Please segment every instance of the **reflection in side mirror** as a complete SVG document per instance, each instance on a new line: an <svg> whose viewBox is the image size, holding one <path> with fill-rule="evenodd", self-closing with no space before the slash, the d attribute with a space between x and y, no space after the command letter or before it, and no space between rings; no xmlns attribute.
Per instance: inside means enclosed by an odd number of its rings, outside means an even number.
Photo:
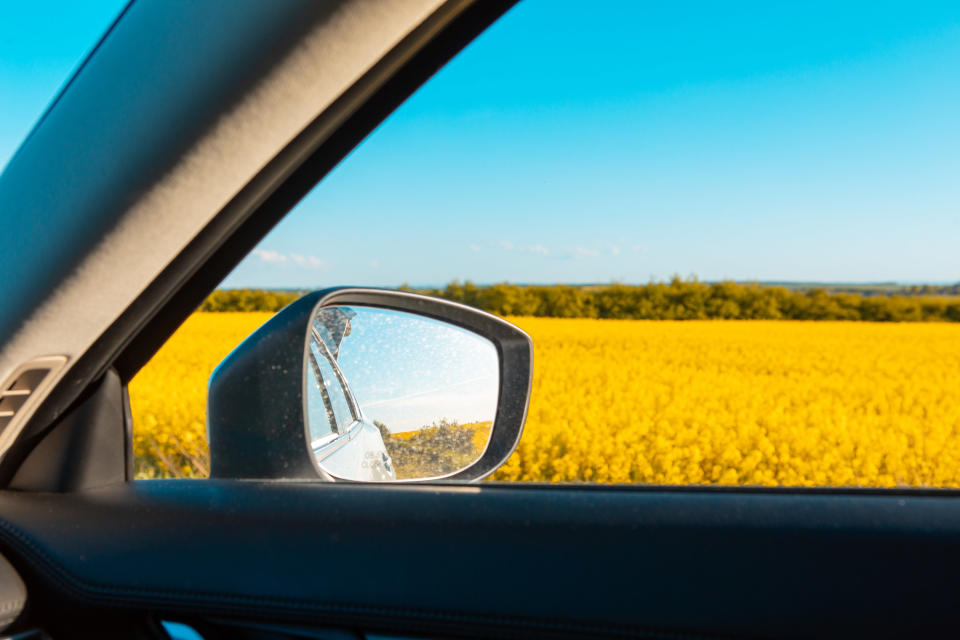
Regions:
<svg viewBox="0 0 960 640"><path fill-rule="evenodd" d="M520 439L531 387L532 343L526 333L498 317L461 304L406 292L363 288L336 288L309 293L285 307L230 353L211 375L207 403L207 426L212 478L279 479L333 481L416 482L421 481L474 482L488 476L507 460Z"/></svg>
<svg viewBox="0 0 960 640"><path fill-rule="evenodd" d="M442 478L462 471L480 459L488 445L497 408L500 385L500 361L494 342L467 329L412 313L374 307L337 305L318 308L311 319L304 361L305 413L310 444L318 466L333 477L350 480L374 481Z"/></svg>

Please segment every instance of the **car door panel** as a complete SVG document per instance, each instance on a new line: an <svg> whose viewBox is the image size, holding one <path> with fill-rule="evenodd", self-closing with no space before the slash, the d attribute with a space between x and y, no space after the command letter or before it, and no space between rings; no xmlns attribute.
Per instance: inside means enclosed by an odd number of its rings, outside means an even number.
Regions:
<svg viewBox="0 0 960 640"><path fill-rule="evenodd" d="M7 551L38 571L37 579L72 600L108 610L146 608L171 614L215 615L371 629L477 635L541 636L695 634L759 637L893 637L907 632L928 635L955 630L960 505L953 496L918 493L811 492L638 489L634 487L325 485L285 482L209 481L143 481L73 494L0 493L0 530Z"/></svg>

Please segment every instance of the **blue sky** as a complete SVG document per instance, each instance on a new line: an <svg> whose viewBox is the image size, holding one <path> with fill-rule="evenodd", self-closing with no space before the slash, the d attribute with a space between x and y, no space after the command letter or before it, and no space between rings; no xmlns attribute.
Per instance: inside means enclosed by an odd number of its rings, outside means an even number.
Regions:
<svg viewBox="0 0 960 640"><path fill-rule="evenodd" d="M0 168L5 165L61 87L126 4L125 0L84 0L80 2L67 2L63 0L31 0L27 2L8 1L2 3L2 18L0 22L0 135Z"/></svg>
<svg viewBox="0 0 960 640"><path fill-rule="evenodd" d="M341 284L442 284L454 279L482 282L640 282L696 273L701 279L941 282L960 281L960 43L960 6L953 2L906 2L700 3L572 2L525 0L410 99L297 207L228 278L224 285L313 288ZM4 160L122 3L41 5L11 4L0 30L0 163Z"/></svg>
<svg viewBox="0 0 960 640"><path fill-rule="evenodd" d="M499 383L498 353L491 342L469 331L433 320L405 313L356 307L350 335L344 338L338 356L338 363L357 401L369 419L384 422L394 433L422 428L445 419L463 424L493 421L498 401ZM318 396L312 395L308 404L312 420L322 420L324 408L317 405Z"/></svg>

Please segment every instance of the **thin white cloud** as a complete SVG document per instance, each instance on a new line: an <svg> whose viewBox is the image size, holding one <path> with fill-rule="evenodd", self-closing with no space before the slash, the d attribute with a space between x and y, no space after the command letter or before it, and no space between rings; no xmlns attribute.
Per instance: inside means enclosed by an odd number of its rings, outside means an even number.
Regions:
<svg viewBox="0 0 960 640"><path fill-rule="evenodd" d="M481 247L479 245L471 243L468 246L469 249L474 252L477 253L481 251Z"/></svg>
<svg viewBox="0 0 960 640"><path fill-rule="evenodd" d="M530 253L538 255L547 255L550 253L548 249L542 245L538 244L536 245L526 246L521 248L525 252Z"/></svg>
<svg viewBox="0 0 960 640"><path fill-rule="evenodd" d="M614 245L610 246L610 251L611 255L616 256L620 255L621 251L621 247Z"/></svg>
<svg viewBox="0 0 960 640"><path fill-rule="evenodd" d="M291 260L300 267L311 269L317 269L324 268L327 263L323 260L314 256L306 256L298 254L290 254Z"/></svg>
<svg viewBox="0 0 960 640"><path fill-rule="evenodd" d="M538 255L548 255L551 253L549 249L541 244L529 245L518 245L506 240L500 240L493 245L505 251L511 251L516 250L524 253L528 253ZM469 248L476 252L480 251L481 247L472 243Z"/></svg>
<svg viewBox="0 0 960 640"><path fill-rule="evenodd" d="M582 247L578 247L574 250L573 254L575 258L595 257L599 255L598 251Z"/></svg>
<svg viewBox="0 0 960 640"><path fill-rule="evenodd" d="M287 258L284 254L271 250L259 249L255 249L252 253L262 261L268 263L278 264L287 262Z"/></svg>
<svg viewBox="0 0 960 640"><path fill-rule="evenodd" d="M379 261L375 260L372 260L369 264L370 268L375 269L379 269L380 265Z"/></svg>

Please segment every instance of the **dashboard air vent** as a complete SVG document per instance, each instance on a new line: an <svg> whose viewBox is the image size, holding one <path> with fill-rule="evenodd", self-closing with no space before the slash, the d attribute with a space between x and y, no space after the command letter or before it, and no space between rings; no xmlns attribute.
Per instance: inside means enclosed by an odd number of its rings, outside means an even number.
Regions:
<svg viewBox="0 0 960 640"><path fill-rule="evenodd" d="M24 370L5 390L0 391L0 429L4 428L13 418L18 410L25 404L28 398L50 372L49 368Z"/></svg>
<svg viewBox="0 0 960 640"><path fill-rule="evenodd" d="M35 359L22 365L0 386L0 455L6 450L16 436L27 415L38 403L56 375L66 362L66 358L62 356L52 356Z"/></svg>

